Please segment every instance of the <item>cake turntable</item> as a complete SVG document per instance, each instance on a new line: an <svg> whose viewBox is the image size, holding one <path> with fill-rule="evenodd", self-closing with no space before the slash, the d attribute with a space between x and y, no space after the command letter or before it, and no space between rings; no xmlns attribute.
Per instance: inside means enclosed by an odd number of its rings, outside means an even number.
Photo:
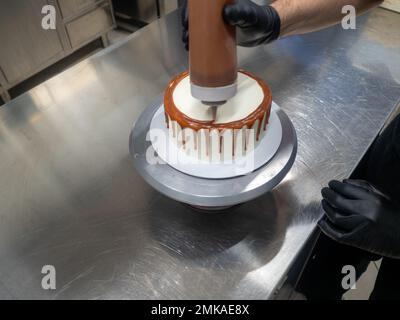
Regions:
<svg viewBox="0 0 400 320"><path fill-rule="evenodd" d="M138 173L154 188L166 196L178 201L201 209L218 210L249 201L269 191L282 181L294 163L297 151L297 139L295 130L289 118L281 108L272 101L272 94L267 84L263 80L244 70L237 70L235 30L224 22L221 13L225 5L232 3L232 0L189 0L190 70L178 75L170 81L163 95L156 99L153 104L146 108L135 124L131 132L129 142L129 150Z"/></svg>
<svg viewBox="0 0 400 320"><path fill-rule="evenodd" d="M282 181L294 163L297 151L297 139L295 130L289 118L282 109L277 108L276 114L282 127L282 137L279 146L271 160L256 170L248 174L224 179L213 179L201 178L181 172L166 163L149 163L145 154L152 148L152 143L149 138L150 125L157 111L163 104L163 96L160 96L142 113L132 129L129 141L129 150L138 173L143 177L146 182L159 192L174 200L197 207L211 209L221 209L249 201L271 190Z"/></svg>

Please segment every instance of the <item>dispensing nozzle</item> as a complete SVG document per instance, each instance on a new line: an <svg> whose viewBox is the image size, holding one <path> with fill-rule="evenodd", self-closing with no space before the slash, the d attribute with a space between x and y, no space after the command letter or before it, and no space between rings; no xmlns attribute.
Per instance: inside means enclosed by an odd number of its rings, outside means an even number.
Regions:
<svg viewBox="0 0 400 320"><path fill-rule="evenodd" d="M237 69L236 38L235 27L227 24L224 20L222 14L225 5L232 4L235 0L189 0L189 34L190 40L189 44L191 93L193 97L201 101L205 106L212 106L214 116L218 107L236 95L237 89Z"/></svg>
<svg viewBox="0 0 400 320"><path fill-rule="evenodd" d="M215 102L207 101L202 101L203 104L209 107L211 107L212 117L214 122L216 120L218 107L226 103L227 101L225 100L223 101L213 101Z"/></svg>

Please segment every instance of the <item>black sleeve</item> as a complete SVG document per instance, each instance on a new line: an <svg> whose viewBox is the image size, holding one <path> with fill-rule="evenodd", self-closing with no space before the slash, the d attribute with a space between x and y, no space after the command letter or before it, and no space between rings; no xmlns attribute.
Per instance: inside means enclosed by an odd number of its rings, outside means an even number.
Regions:
<svg viewBox="0 0 400 320"><path fill-rule="evenodd" d="M392 200L400 201L400 113L379 136L372 145L366 156L364 172L365 176L364 178L381 189L392 198Z"/></svg>

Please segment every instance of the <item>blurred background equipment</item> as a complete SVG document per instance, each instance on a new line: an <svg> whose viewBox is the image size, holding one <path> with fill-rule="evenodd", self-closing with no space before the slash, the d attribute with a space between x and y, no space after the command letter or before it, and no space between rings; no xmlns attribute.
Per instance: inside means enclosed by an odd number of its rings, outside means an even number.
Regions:
<svg viewBox="0 0 400 320"><path fill-rule="evenodd" d="M381 4L381 8L382 7L386 9L391 10L395 12L399 12L400 14L400 0L386 0Z"/></svg>
<svg viewBox="0 0 400 320"><path fill-rule="evenodd" d="M25 80L89 44L98 40L90 46L90 50L85 50L81 55L85 56L95 48L108 46L107 32L115 27L111 0L60 0L56 1L36 0L17 0L13 1L0 1L0 92L3 100L7 101L25 91L17 88L14 93L12 89ZM41 13L44 5L52 4L56 10L56 28L45 30L42 26L42 20L45 15ZM61 66L51 73L50 77L66 68ZM39 83L35 82L33 86Z"/></svg>
<svg viewBox="0 0 400 320"><path fill-rule="evenodd" d="M181 0L112 0L116 19L118 27L127 31L133 32L166 14L175 9L184 1Z"/></svg>
<svg viewBox="0 0 400 320"><path fill-rule="evenodd" d="M0 105L16 97L80 61L111 44L119 41L140 28L177 8L182 0L36 0L15 0L13 1L0 1ZM42 28L42 7L49 4L56 8L56 29L46 30Z"/></svg>

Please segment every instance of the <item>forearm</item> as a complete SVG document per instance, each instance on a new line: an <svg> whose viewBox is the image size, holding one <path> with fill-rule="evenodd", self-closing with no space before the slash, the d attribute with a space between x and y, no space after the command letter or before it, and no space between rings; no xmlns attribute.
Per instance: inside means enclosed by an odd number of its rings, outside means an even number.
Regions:
<svg viewBox="0 0 400 320"><path fill-rule="evenodd" d="M382 0L275 0L271 5L275 8L279 15L281 20L281 29L280 36L283 37L290 35L307 33L314 31L339 23L343 19L342 8L346 5L351 5L355 7L357 15L362 13L382 3Z"/></svg>

